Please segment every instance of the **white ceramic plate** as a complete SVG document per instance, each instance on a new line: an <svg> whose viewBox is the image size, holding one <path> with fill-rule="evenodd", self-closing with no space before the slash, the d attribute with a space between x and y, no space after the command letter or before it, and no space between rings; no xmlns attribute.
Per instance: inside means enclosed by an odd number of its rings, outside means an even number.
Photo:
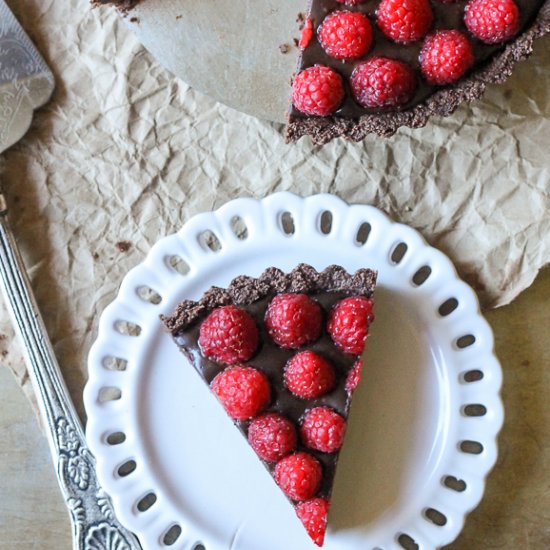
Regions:
<svg viewBox="0 0 550 550"><path fill-rule="evenodd" d="M480 314L474 292L458 278L449 258L430 246L411 228L393 222L372 206L350 205L331 195L317 195L304 199L282 192L261 200L237 199L216 211L191 218L177 234L159 240L145 260L125 277L116 300L102 313L97 340L89 354L89 378L84 397L88 416L87 437L97 459L99 479L111 495L119 519L138 535L147 550L164 548L220 550L307 550L315 548L286 500L225 413L161 327L158 315L170 312L182 298L198 299L210 285L226 286L237 274L259 275L268 265L290 270L302 261L321 269L334 262L353 272L364 265L379 271L375 322L367 345L365 375L355 397L335 484L325 550L432 549L449 543L459 534L466 514L480 502L486 476L497 458L496 438L504 417L499 392L502 371L493 353L492 331ZM237 236L234 229L245 224L246 235Z"/></svg>

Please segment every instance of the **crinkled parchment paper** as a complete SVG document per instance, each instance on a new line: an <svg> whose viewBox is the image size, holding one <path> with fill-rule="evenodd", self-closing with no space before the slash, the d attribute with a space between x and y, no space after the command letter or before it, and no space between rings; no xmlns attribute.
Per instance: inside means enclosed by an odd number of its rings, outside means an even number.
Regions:
<svg viewBox="0 0 550 550"><path fill-rule="evenodd" d="M11 207L11 217L52 342L77 408L82 413L81 393L86 377L86 359L102 309L113 300L124 274L143 259L156 240L177 230L193 214L217 208L230 199L242 196L263 197L278 190L290 190L303 195L329 191L352 203L372 203L397 220L417 228L431 244L448 253L462 277L476 289L485 309L505 304L527 287L550 257L549 181L550 177L550 37L540 40L530 61L520 64L507 84L490 88L482 102L460 108L451 118L434 120L423 130L403 130L391 139L370 138L358 145L339 141L317 148L305 140L293 146L284 144L282 126L243 115L198 93L163 69L141 45L114 9L90 9L87 0L7 0L53 70L57 86L52 101L36 114L32 127L24 139L4 155L1 175ZM30 396L31 392L24 366L5 308L0 306L0 354Z"/></svg>

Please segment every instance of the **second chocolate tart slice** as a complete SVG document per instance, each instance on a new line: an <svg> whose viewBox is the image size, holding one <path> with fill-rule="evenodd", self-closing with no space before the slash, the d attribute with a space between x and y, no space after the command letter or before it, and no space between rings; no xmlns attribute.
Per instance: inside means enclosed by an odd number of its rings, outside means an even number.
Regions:
<svg viewBox="0 0 550 550"><path fill-rule="evenodd" d="M550 0L309 0L306 14L302 19L301 53L292 88L292 98L286 135L288 141L295 141L308 134L314 143L323 144L339 136L358 142L371 133L390 137L400 126L423 127L431 116L449 116L462 102L480 99L488 84L502 82L509 77L515 64L531 55L534 40L550 31Z"/></svg>

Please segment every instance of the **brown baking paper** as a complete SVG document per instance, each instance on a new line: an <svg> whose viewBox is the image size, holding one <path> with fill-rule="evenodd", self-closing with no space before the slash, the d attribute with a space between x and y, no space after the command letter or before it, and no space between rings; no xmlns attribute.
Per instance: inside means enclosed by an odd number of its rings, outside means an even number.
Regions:
<svg viewBox="0 0 550 550"><path fill-rule="evenodd" d="M7 0L9 4L46 59L57 79L53 100L35 115L33 125L23 140L4 154L2 174L14 227L50 337L77 408L83 413L81 396L86 377L86 359L103 308L112 301L125 274L143 259L156 240L179 229L193 214L217 208L230 199L243 196L263 197L275 191L289 190L305 196L316 192L331 192L351 203L372 203L397 220L418 229L427 240L450 256L462 277L475 288L485 309L506 304L530 284L550 256L549 182L550 104L550 38L540 39L531 60L518 65L513 76L505 85L490 87L483 101L462 107L450 118L433 120L424 130L402 130L391 139L372 137L359 144L336 141L319 148L306 139L293 146L284 144L283 126L242 114L199 93L168 72L142 47L124 20L111 8L90 9L87 0ZM29 395L31 390L6 310L2 305L0 320L0 354ZM214 76L224 61L201 63L198 49L190 54Z"/></svg>

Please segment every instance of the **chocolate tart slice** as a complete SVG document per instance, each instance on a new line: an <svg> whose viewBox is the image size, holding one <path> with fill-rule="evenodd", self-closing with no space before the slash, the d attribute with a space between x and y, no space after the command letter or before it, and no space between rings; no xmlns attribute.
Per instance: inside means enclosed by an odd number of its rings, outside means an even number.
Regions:
<svg viewBox="0 0 550 550"><path fill-rule="evenodd" d="M323 144L339 136L358 142L370 133L391 137L400 126L423 127L432 115L449 116L462 102L480 99L489 83L502 83L509 77L516 62L525 59L531 54L534 40L550 31L550 0L381 0L310 0L300 44L302 50L293 84L292 102L286 132L286 141L293 142L308 134L314 143ZM458 53L456 63L462 65L449 82L435 77L424 65L423 59L428 58L433 36L447 31L459 32L469 51ZM331 95L331 104L320 114L312 112L311 101L299 97L300 79L315 66L325 67L337 74L331 79L324 73L325 82L319 85L342 87ZM495 7L500 2L515 20L511 28L503 28L501 37L487 35L493 23L479 23L492 9L495 14L501 7ZM405 27L405 37L391 29L396 23L398 10L410 16L422 11L418 17L416 34ZM379 58L402 64L392 68L383 68L385 75L373 82L373 73L381 71ZM384 81L399 89L389 90L382 85ZM308 89L310 81L301 87ZM392 84L392 79L402 82Z"/></svg>
<svg viewBox="0 0 550 550"><path fill-rule="evenodd" d="M172 315L160 318L177 345L212 391L291 503L307 531L317 545L323 545L336 466L343 441L353 393L359 381L362 354L369 327L374 317L372 311L376 272L364 268L351 275L340 266L330 266L320 273L309 265L301 264L288 274L270 267L258 278L240 276L233 280L227 289L213 287L198 301L182 301Z"/></svg>

